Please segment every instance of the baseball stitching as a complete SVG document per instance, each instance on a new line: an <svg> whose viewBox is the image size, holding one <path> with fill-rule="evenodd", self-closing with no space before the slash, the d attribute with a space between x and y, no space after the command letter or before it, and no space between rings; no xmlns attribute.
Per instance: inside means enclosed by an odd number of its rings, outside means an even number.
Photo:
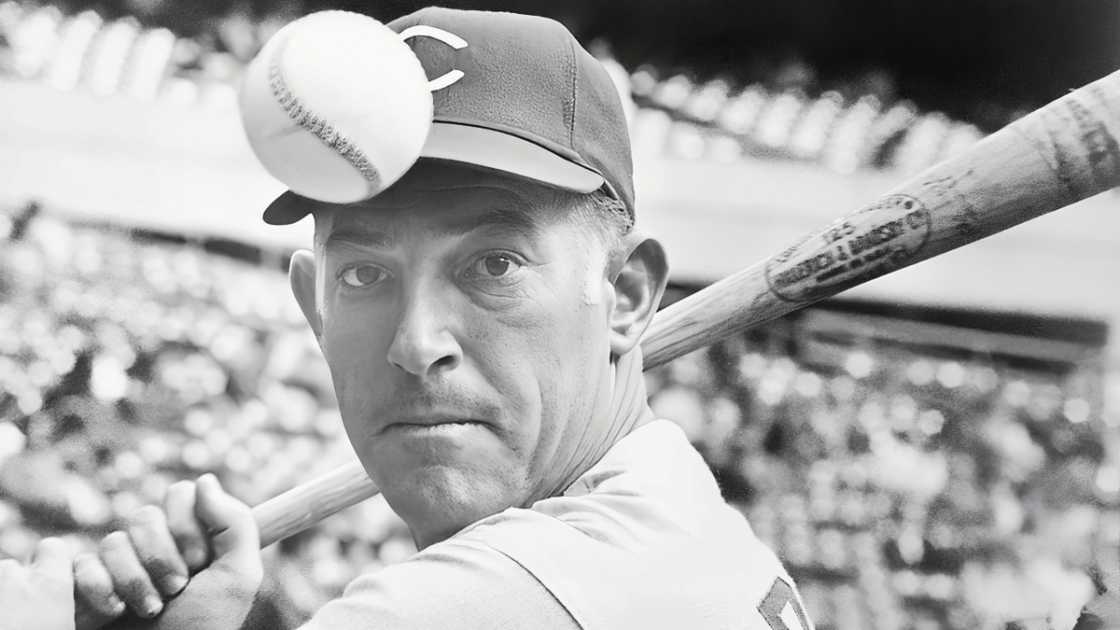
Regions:
<svg viewBox="0 0 1120 630"><path fill-rule="evenodd" d="M313 134L324 144L345 159L370 183L374 190L380 190L380 177L377 170L366 155L354 143L321 117L310 110L292 93L283 76L278 60L284 49L279 46L269 65L269 86L274 97L292 120L305 130Z"/></svg>

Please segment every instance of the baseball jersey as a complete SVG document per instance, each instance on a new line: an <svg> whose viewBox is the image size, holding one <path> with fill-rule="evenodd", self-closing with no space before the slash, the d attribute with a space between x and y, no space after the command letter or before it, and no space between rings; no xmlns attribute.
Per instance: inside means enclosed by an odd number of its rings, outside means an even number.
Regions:
<svg viewBox="0 0 1120 630"><path fill-rule="evenodd" d="M791 579L774 554L753 533L743 515L723 501L713 475L679 427L664 419L640 426L618 442L562 495L542 500L526 508L511 508L479 521L402 562L353 580L341 597L328 603L304 626L305 630L380 629L485 629L528 628L546 630L690 629L695 630L813 630Z"/></svg>

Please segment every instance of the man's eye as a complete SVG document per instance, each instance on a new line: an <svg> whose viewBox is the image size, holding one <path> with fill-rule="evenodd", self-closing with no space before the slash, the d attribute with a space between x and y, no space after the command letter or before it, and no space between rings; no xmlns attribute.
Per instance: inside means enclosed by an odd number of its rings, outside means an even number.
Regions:
<svg viewBox="0 0 1120 630"><path fill-rule="evenodd" d="M495 278L500 278L505 277L515 272L521 266L519 261L512 255L504 253L493 253L479 258L474 264L473 272L484 277Z"/></svg>
<svg viewBox="0 0 1120 630"><path fill-rule="evenodd" d="M360 288L367 287L384 279L387 274L384 269L374 265L366 264L360 265L353 265L342 270L339 275L340 280L348 286L355 288Z"/></svg>

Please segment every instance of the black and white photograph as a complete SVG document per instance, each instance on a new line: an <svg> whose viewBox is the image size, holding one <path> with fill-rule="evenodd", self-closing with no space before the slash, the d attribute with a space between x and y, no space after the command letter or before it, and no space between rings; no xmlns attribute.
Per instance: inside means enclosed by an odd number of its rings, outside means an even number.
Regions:
<svg viewBox="0 0 1120 630"><path fill-rule="evenodd" d="M1120 0L566 0L0 0L0 630L1120 630Z"/></svg>

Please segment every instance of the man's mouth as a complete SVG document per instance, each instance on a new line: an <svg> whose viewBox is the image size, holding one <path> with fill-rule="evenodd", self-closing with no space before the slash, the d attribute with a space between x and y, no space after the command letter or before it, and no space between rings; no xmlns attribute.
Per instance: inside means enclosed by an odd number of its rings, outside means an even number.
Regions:
<svg viewBox="0 0 1120 630"><path fill-rule="evenodd" d="M384 427L380 433L390 433L396 431L409 431L413 432L424 431L455 430L474 426L481 427L489 424L479 419L445 416L432 416L419 416L403 418L395 420Z"/></svg>

